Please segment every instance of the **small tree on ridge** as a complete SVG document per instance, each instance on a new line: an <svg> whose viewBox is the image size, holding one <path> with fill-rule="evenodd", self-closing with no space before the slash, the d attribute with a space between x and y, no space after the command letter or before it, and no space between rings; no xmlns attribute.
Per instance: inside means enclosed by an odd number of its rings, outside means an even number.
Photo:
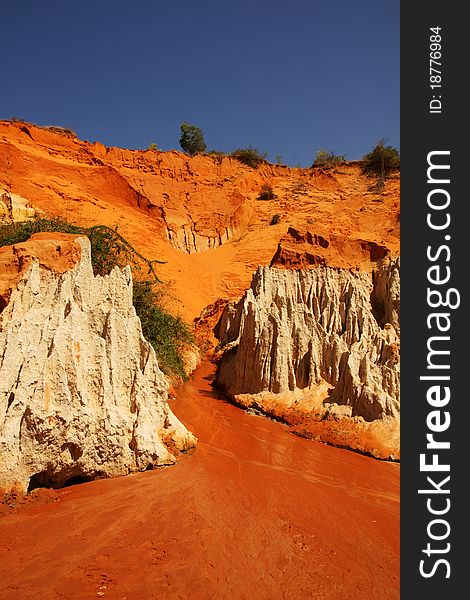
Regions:
<svg viewBox="0 0 470 600"><path fill-rule="evenodd" d="M394 171L399 170L400 166L400 152L394 147L385 145L386 140L382 139L377 144L372 151L365 155L362 160L362 169L364 173L370 176L378 176L383 182L389 174Z"/></svg>
<svg viewBox="0 0 470 600"><path fill-rule="evenodd" d="M180 126L181 134L179 142L182 149L192 157L196 154L205 152L207 148L202 130L198 127L183 121Z"/></svg>

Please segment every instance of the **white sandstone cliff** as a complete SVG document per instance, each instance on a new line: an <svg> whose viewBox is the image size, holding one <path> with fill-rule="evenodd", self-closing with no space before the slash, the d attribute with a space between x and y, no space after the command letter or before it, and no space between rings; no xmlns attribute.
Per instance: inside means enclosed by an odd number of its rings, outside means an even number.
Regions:
<svg viewBox="0 0 470 600"><path fill-rule="evenodd" d="M323 394L321 405L323 416L328 412L370 422L380 419L399 420L399 259L386 258L372 273L321 266L307 270L297 271L260 266L253 277L251 287L239 302L227 306L215 330L222 352L216 381L233 400L263 408L260 398L279 398L284 403L300 390L321 390Z"/></svg>
<svg viewBox="0 0 470 600"><path fill-rule="evenodd" d="M61 485L76 477L86 480L98 477L111 477L175 462L176 458L169 448L184 450L195 445L195 439L172 413L167 403L167 381L158 366L154 350L142 335L141 325L132 303L132 280L130 268L115 269L106 277L93 276L90 258L90 244L87 238L75 238L73 243L79 246L80 258L72 269L58 273L34 260L22 275L0 317L0 487L8 489L16 483L25 489L43 485Z"/></svg>

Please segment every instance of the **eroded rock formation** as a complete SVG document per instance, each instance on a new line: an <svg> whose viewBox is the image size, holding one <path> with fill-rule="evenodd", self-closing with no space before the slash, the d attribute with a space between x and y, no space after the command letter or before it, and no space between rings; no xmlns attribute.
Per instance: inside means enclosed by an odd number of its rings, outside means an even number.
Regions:
<svg viewBox="0 0 470 600"><path fill-rule="evenodd" d="M161 279L172 282L174 295L181 302L176 309L187 322L194 319L204 308L221 298L238 299L250 285L253 272L259 264L269 264L280 242L279 263L284 262L291 268L310 268L319 261L333 266L367 269L363 261L375 260L384 247L394 252L399 252L399 174L386 179L380 192L373 186L374 180L362 174L360 165L352 162L326 171L320 168L303 169L265 163L254 169L228 156L198 155L191 157L175 151L135 150L112 147L81 140L70 132L56 127L39 127L29 123L0 121L0 188L21 197L33 207L51 217L58 216L81 226L106 225L115 228L145 257L165 261L158 267ZM270 200L259 200L263 185L271 186L276 196ZM281 219L277 225L270 224L277 213ZM295 235L285 235L290 227Z"/></svg>
<svg viewBox="0 0 470 600"><path fill-rule="evenodd" d="M0 224L7 223L11 223L17 221L23 221L34 217L38 212L32 207L28 201L17 194L12 193L0 187Z"/></svg>
<svg viewBox="0 0 470 600"><path fill-rule="evenodd" d="M2 249L5 306L0 316L0 486L7 489L16 484L25 489L41 485L59 486L74 478L111 477L175 462L177 452L193 447L195 439L173 414L167 403L168 384L158 366L154 350L143 337L140 323L132 303L132 279L130 269L115 269L106 277L93 276L90 258L90 245L88 239L60 234L39 234L26 243ZM8 273L11 285L5 283Z"/></svg>
<svg viewBox="0 0 470 600"><path fill-rule="evenodd" d="M215 330L223 351L216 381L232 399L245 406L255 406L276 415L276 404L284 409L300 404L303 412L315 413L320 420L332 415L336 418L347 417L366 423L388 419L393 421L394 439L386 441L396 457L399 410L399 260L386 257L372 273L321 266L305 271L297 271L268 267L259 267L245 296L236 304L228 304ZM304 400L311 391L310 404Z"/></svg>
<svg viewBox="0 0 470 600"><path fill-rule="evenodd" d="M299 270L312 268L314 266L324 266L331 265L347 269L355 268L367 271L371 264L383 259L389 254L389 249L384 245L371 241L359 239L342 234L335 234L330 232L327 227L317 225L304 230L300 230L293 227L289 227L286 234L281 238L276 252L271 261L271 265Z"/></svg>

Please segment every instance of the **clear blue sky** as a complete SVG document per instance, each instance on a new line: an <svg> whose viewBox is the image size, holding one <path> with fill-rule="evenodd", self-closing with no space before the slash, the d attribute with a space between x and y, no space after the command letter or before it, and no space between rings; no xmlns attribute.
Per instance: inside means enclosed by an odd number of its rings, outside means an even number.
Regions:
<svg viewBox="0 0 470 600"><path fill-rule="evenodd" d="M128 148L145 148L153 141L162 149L179 148L179 125L184 120L203 128L208 148L226 151L251 145L267 152L271 161L279 154L287 164L311 165L318 148L325 148L354 160L370 150L380 138L388 138L389 144L399 147L399 0L385 0L159 0L15 0L1 3L2 30L0 118L20 117L42 125L59 125L72 128L80 138Z"/></svg>

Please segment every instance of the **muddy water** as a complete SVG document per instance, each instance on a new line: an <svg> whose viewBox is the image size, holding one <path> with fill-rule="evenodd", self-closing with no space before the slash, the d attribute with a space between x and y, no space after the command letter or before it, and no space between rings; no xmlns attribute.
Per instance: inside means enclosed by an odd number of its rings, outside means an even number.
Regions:
<svg viewBox="0 0 470 600"><path fill-rule="evenodd" d="M0 523L0 599L42 600L100 598L116 600L238 600L287 600L308 599L374 600L399 599L399 466L291 436L284 426L261 417L250 416L215 396L210 385L212 366L203 364L172 405L173 410L199 438L197 451L174 467L112 480L97 481L59 491L58 501L4 517Z"/></svg>

